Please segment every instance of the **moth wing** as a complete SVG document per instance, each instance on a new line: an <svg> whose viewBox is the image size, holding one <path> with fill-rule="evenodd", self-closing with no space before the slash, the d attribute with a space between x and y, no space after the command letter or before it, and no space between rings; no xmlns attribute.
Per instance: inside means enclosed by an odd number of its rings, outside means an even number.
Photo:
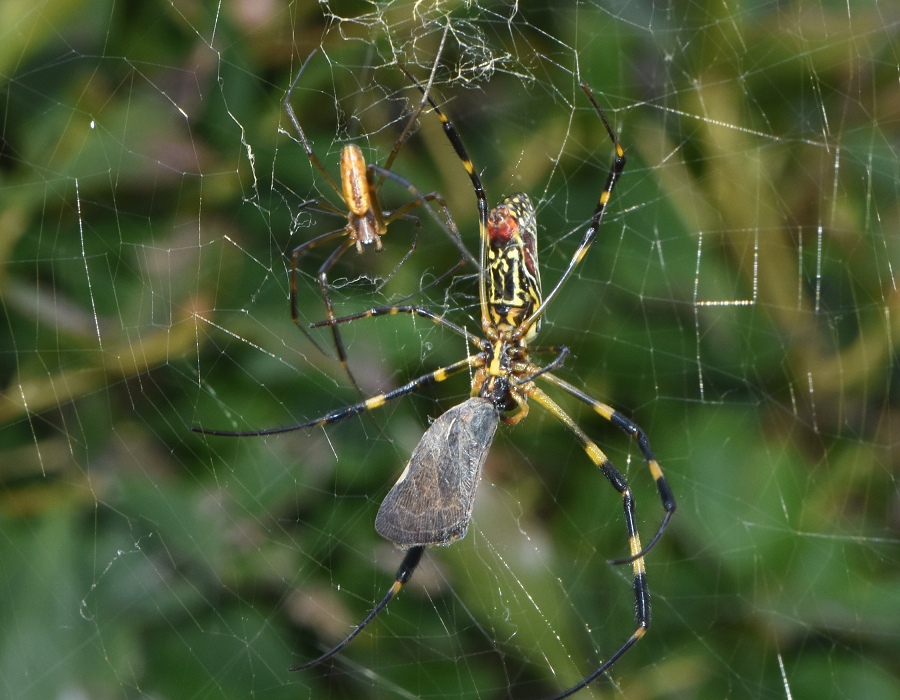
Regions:
<svg viewBox="0 0 900 700"><path fill-rule="evenodd" d="M499 422L499 412L489 400L475 397L450 409L436 419L423 435L403 473L385 498L376 517L375 528L383 536L403 548L418 546L449 545L466 534L482 469Z"/></svg>

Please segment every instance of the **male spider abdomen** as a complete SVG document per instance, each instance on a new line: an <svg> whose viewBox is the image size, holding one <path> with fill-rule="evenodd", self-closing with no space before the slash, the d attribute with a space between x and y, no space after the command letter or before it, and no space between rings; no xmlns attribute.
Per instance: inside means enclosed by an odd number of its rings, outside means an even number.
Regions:
<svg viewBox="0 0 900 700"><path fill-rule="evenodd" d="M374 244L377 251L382 249L381 235L387 233L381 218L380 206L377 197L372 196L372 180L361 149L353 143L343 147L341 154L341 167L343 196L348 209L348 232L355 241L358 252L362 254L364 247Z"/></svg>
<svg viewBox="0 0 900 700"><path fill-rule="evenodd" d="M404 549L419 546L448 545L465 536L471 516L476 490L481 477L482 469L500 419L499 412L489 400L475 396L443 413L426 431L412 455L406 469L383 501L376 518L375 527L379 534Z"/></svg>

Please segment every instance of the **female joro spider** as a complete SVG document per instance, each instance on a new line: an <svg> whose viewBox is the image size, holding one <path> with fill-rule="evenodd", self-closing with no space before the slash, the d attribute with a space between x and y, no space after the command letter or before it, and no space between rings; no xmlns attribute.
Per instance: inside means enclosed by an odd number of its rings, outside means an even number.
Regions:
<svg viewBox="0 0 900 700"><path fill-rule="evenodd" d="M614 160L583 238L555 287L543 299L537 258L535 209L527 193L512 194L488 213L484 189L457 132L419 82L415 82L438 117L472 181L479 208L479 229L481 242L479 288L482 335L477 335L421 306L378 307L362 313L312 324L316 327L393 314L408 314L427 318L466 339L478 352L413 380L393 390L331 412L322 417L296 425L246 433L200 429L194 430L214 436L268 435L334 423L369 410L469 369L473 370L471 398L440 416L426 431L404 471L383 502L376 519L376 531L407 552L386 595L344 640L317 659L291 667L295 671L320 663L340 651L370 623L411 577L427 546L449 545L466 534L481 470L499 422L514 424L526 418L531 399L558 419L575 438L597 468L622 498L630 555L612 563L632 565L636 629L613 654L577 684L557 695L556 699L570 696L602 675L647 632L650 622L650 602L643 558L664 533L676 507L674 496L651 450L647 436L640 427L608 405L592 397L552 373L570 352L564 345L534 350L555 353L555 357L543 367L531 361L528 344L536 337L543 314L584 257L596 237L607 204L626 163L624 151L588 85L580 84L614 145ZM665 514L656 532L647 545L642 546L637 527L634 498L626 479L577 423L536 383L541 380L586 404L607 421L636 440L654 478Z"/></svg>
<svg viewBox="0 0 900 700"><path fill-rule="evenodd" d="M315 55L314 50L304 62L285 96L284 107L311 164L341 199L347 211L340 209L326 200L313 199L302 203L300 208L345 217L348 221L343 227L315 237L291 250L290 285L291 314L293 321L318 349L322 350L306 329L300 319L297 289L298 266L303 255L323 244L344 238L320 266L316 275L338 358L351 381L358 390L359 386L349 366L346 351L337 325L329 289L328 272L347 251L355 247L359 254L372 247L377 253L383 249L382 239L391 223L399 219L410 221L415 225L411 246L398 265L397 270L414 251L418 241L419 221L408 213L423 205L460 247L463 255L457 264L438 278L436 283L469 261L476 262L464 247L445 202L439 193L420 194L412 184L391 171L393 162L425 105L424 96L401 132L383 166L366 163L362 150L355 144L343 145L340 158L340 188L316 155L295 113L291 101L294 92L309 63ZM379 190L386 178L397 181L414 195L412 200L392 211L383 211L379 199ZM442 210L445 220L440 222L427 205L434 201ZM391 272L385 283L393 276ZM406 68L399 66L408 75Z"/></svg>

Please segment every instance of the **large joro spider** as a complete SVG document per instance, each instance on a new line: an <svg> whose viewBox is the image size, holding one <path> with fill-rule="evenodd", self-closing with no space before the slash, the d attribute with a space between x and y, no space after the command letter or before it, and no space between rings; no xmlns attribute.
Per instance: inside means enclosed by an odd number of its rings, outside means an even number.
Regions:
<svg viewBox="0 0 900 700"><path fill-rule="evenodd" d="M482 335L476 334L418 305L385 307L314 324L320 326L394 314L409 314L429 319L464 338L477 352L389 391L297 425L251 432L194 429L211 436L268 435L330 424L370 410L466 370L472 370L471 398L439 417L424 434L407 467L382 504L375 522L378 532L407 552L387 593L374 609L343 641L318 658L291 668L297 670L317 664L339 652L373 620L412 576L426 547L450 544L465 535L481 470L499 421L513 425L526 417L532 400L556 417L582 446L586 454L622 498L630 555L612 563L632 565L636 629L614 653L581 681L554 697L567 698L603 674L646 633L650 623L650 601L643 558L663 534L676 508L674 496L652 452L645 432L627 417L553 374L569 353L565 346L543 348L556 356L543 367L530 360L528 345L536 336L545 311L584 258L596 236L609 199L626 163L625 153L588 85L580 84L613 143L616 154L583 238L555 287L542 299L537 253L535 208L526 193L511 194L489 213L482 183L455 128L417 81L472 181L478 204L481 247L479 289ZM567 412L537 384L540 380L590 406L596 413L636 441L647 463L666 512L658 529L646 546L641 544L636 521L634 497L626 479Z"/></svg>

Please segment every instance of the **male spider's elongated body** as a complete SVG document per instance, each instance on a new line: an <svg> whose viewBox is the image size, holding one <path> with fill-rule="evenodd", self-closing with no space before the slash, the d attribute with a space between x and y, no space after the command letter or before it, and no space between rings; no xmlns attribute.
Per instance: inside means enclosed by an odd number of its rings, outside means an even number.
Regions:
<svg viewBox="0 0 900 700"><path fill-rule="evenodd" d="M416 83L437 116L471 180L478 204L481 247L479 285L481 334L474 333L421 306L399 306L375 308L362 313L312 324L320 326L396 314L408 314L426 318L463 337L477 351L458 361L416 378L397 388L298 425L245 433L199 430L210 435L268 435L332 423L382 406L387 402L467 370L472 370L471 398L437 418L425 433L402 475L384 500L375 523L378 531L407 552L386 595L342 642L314 660L292 667L294 671L320 663L338 653L369 624L410 579L427 546L447 545L466 534L478 480L498 422L517 423L526 417L532 400L560 421L621 498L630 555L612 563L632 565L636 627L631 636L583 680L553 697L557 699L570 696L602 675L647 632L650 622L650 600L643 557L660 539L676 509L674 496L649 446L649 440L641 428L614 409L553 374L569 353L565 346L544 347L538 351L556 356L543 366L531 361L528 344L536 337L543 314L585 256L595 238L612 191L625 166L625 153L588 85L581 85L614 145L615 157L580 245L550 293L543 298L537 256L537 226L534 206L526 193L517 193L503 199L489 214L483 187L458 133L425 89ZM598 446L555 400L537 384L540 380L589 406L601 417L635 440L654 479L665 514L656 532L646 546L642 546L637 527L634 498L629 483Z"/></svg>
<svg viewBox="0 0 900 700"><path fill-rule="evenodd" d="M408 212L423 206L436 219L428 204L434 201L444 214L444 221L437 220L463 252L460 260L436 280L439 281L461 267L468 260L475 261L462 244L460 237L443 197L437 192L421 194L413 184L391 171L392 164L409 135L426 102L423 98L397 139L384 165L367 164L362 151L355 143L342 146L340 157L340 188L321 163L303 129L291 103L292 97L310 61L317 54L314 50L304 62L285 96L283 105L310 163L325 179L330 188L341 198L346 212L326 200L312 199L301 204L302 209L346 217L347 222L342 228L317 236L298 245L291 251L290 284L290 300L292 319L304 334L318 349L322 350L301 322L298 297L298 270L302 257L320 245L343 239L320 266L316 275L338 358L352 384L359 390L359 386L350 368L346 350L335 317L328 275L333 267L347 251L355 247L359 255L370 249L380 252L390 224L400 219L410 221L415 227L411 246L395 269L399 269L417 247L420 222ZM412 200L390 212L383 212L379 198L380 188L386 178L403 185L413 196Z"/></svg>

